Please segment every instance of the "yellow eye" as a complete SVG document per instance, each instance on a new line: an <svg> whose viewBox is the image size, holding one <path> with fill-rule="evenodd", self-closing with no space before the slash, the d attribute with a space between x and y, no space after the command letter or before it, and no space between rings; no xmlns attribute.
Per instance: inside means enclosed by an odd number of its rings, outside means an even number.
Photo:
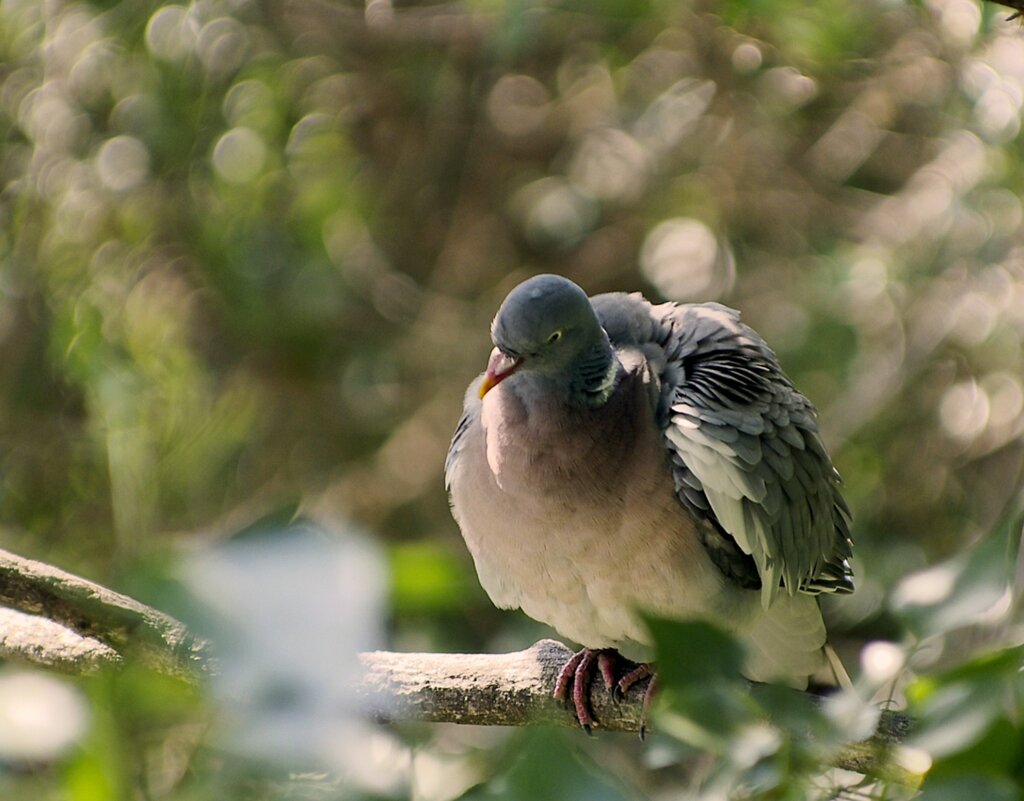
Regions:
<svg viewBox="0 0 1024 801"><path fill-rule="evenodd" d="M562 337L563 333L561 330L556 330L549 336L547 340L547 344L552 344L558 341Z"/></svg>

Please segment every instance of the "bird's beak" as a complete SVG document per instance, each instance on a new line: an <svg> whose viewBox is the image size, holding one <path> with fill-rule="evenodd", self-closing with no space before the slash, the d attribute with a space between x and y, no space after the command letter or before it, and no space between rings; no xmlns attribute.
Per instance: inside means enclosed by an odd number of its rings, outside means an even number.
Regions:
<svg viewBox="0 0 1024 801"><path fill-rule="evenodd" d="M485 375L479 389L479 397L483 398L485 394L516 371L522 364L524 360L522 356L512 356L505 353L496 347L492 350Z"/></svg>

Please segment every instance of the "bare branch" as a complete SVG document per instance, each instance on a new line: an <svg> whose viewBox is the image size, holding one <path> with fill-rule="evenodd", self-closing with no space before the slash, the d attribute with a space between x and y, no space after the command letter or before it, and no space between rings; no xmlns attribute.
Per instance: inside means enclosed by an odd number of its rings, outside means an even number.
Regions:
<svg viewBox="0 0 1024 801"><path fill-rule="evenodd" d="M418 720L466 724L520 726L538 723L578 727L574 713L550 697L557 673L572 653L565 645L553 640L543 640L526 650L505 654L448 654L373 652L359 655L365 672L359 690L373 716L385 721ZM597 727L614 731L639 731L642 688L638 685L630 690L624 702L614 703L608 695L594 690L593 709L600 722Z"/></svg>
<svg viewBox="0 0 1024 801"><path fill-rule="evenodd" d="M156 670L194 680L197 671L210 671L209 644L194 637L180 621L129 597L53 567L0 551L0 603L15 609L0 610L0 653L66 672L88 673L108 665L120 665L123 655L138 654ZM574 713L550 697L557 673L572 653L563 643L544 639L527 650L508 654L440 654L373 652L359 655L364 674L356 689L370 714L383 721L414 720L465 724L519 726L539 724L578 727ZM905 778L889 764L889 747L904 740L912 721L901 713L885 712L872 739L846 747L835 759L835 765L863 773L899 779ZM591 699L599 731L639 732L644 685L641 681L619 702L596 686ZM816 696L795 692L794 696L816 703Z"/></svg>
<svg viewBox="0 0 1024 801"><path fill-rule="evenodd" d="M43 617L0 607L0 655L66 673L77 674L93 673L104 667L121 664L122 658L114 649L97 639L83 636L65 626Z"/></svg>
<svg viewBox="0 0 1024 801"><path fill-rule="evenodd" d="M28 614L41 616L85 637L103 643L118 653L136 652L146 662L162 672L187 678L205 667L207 660L207 644L193 636L179 621L134 599L49 565L0 551L0 604ZM2 646L5 651L24 657L29 653L22 638L17 646ZM55 663L66 664L56 648L53 655ZM41 656L35 661L46 662Z"/></svg>
<svg viewBox="0 0 1024 801"><path fill-rule="evenodd" d="M539 723L579 728L574 713L550 697L557 673L572 653L563 643L544 639L528 649L514 653L490 655L373 652L360 655L365 674L359 689L372 715L384 721L415 720L468 724L521 726ZM909 777L889 761L890 748L904 740L913 721L903 713L884 711L873 738L847 747L834 759L837 767L905 782ZM639 732L644 682L632 688L620 703L595 686L591 699L597 723L594 729L619 732ZM817 704L819 697L793 690L794 696Z"/></svg>

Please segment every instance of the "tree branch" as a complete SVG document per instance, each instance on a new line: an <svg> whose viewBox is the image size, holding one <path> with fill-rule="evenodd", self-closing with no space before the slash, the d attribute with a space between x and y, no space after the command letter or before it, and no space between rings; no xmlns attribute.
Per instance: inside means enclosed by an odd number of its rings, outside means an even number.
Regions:
<svg viewBox="0 0 1024 801"><path fill-rule="evenodd" d="M0 551L0 603L13 608L0 610L0 654L66 672L89 673L106 666L118 666L126 655L135 654L158 671L193 680L199 672L211 672L210 645L194 637L180 621L129 597L48 565ZM355 691L364 700L367 713L382 721L411 720L465 724L519 726L543 724L578 728L574 713L550 697L558 673L572 652L558 641L542 640L527 650L506 654L440 654L373 652L359 655L364 674ZM906 779L889 764L888 749L904 739L913 721L904 714L884 711L874 737L847 747L835 759L836 766L886 778ZM619 702L595 686L591 703L600 731L639 732L644 684L638 684ZM816 703L816 696L793 691L794 696Z"/></svg>
<svg viewBox="0 0 1024 801"><path fill-rule="evenodd" d="M369 712L381 721L414 720L465 724L518 726L542 724L579 728L574 712L551 697L557 673L573 652L555 640L542 640L526 650L505 654L448 654L373 652L359 655L365 673L358 690ZM835 757L834 766L866 774L907 782L907 774L890 763L889 750L905 739L913 720L901 712L883 711L875 734L870 739L847 746ZM645 681L631 688L622 701L616 701L596 684L590 697L598 731L639 732ZM793 690L794 696L815 704L821 701L817 696Z"/></svg>
<svg viewBox="0 0 1024 801"><path fill-rule="evenodd" d="M115 666L124 662L119 653L98 639L83 636L60 624L46 618L6 608L0 608L0 654L21 661L33 663L43 667L70 674L91 674L107 666Z"/></svg>
<svg viewBox="0 0 1024 801"><path fill-rule="evenodd" d="M36 615L61 626L67 631L60 635L36 621L31 627L40 639L38 648L27 647L26 636L12 639L9 632L0 645L0 650L14 656L52 666L72 667L74 661L61 656L59 642L71 643L74 633L93 643L104 645L117 654L136 653L148 664L162 672L181 677L188 677L208 667L208 644L195 638L179 621L134 599L49 565L20 557L6 551L0 551L0 604L30 615ZM83 667L96 668L102 663L116 660L86 643L77 643L72 649L81 656ZM24 635L28 634L29 621L21 620ZM82 655L91 650L93 658Z"/></svg>

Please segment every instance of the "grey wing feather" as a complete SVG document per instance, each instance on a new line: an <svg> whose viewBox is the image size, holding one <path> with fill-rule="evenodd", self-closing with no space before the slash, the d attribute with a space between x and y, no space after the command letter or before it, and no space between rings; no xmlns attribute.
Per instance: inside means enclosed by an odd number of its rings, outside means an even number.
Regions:
<svg viewBox="0 0 1024 801"><path fill-rule="evenodd" d="M469 425L469 415L464 413L461 418L455 431L446 456L445 465L445 487L446 491L450 492L451 486L451 478L453 469L458 457L460 446L460 441Z"/></svg>
<svg viewBox="0 0 1024 801"><path fill-rule="evenodd" d="M466 393L464 403L464 410L452 437L446 457L444 470L445 476L445 489L450 495L452 475L467 433L475 420L480 416L480 404L477 399L478 389L483 376L479 376L469 386Z"/></svg>
<svg viewBox="0 0 1024 801"><path fill-rule="evenodd" d="M592 299L599 317L615 346L640 348L646 355L656 351L656 368L662 383L659 415L679 500L698 521L702 540L716 565L743 588L761 588L763 604L769 605L780 588L811 593L851 591L849 511L839 491L839 479L821 441L812 404L794 388L781 369L774 354L754 331L740 322L738 312L717 304L649 304L639 295L610 294Z"/></svg>

